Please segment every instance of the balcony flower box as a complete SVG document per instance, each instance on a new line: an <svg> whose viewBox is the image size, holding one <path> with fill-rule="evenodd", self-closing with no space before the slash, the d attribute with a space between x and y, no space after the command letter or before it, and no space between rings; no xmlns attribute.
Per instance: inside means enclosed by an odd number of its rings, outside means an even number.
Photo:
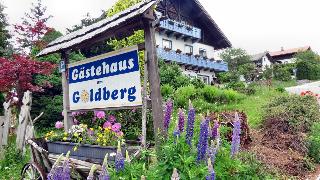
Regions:
<svg viewBox="0 0 320 180"><path fill-rule="evenodd" d="M194 54L190 53L186 53L187 56L192 56Z"/></svg>
<svg viewBox="0 0 320 180"><path fill-rule="evenodd" d="M179 49L177 49L176 52L177 54L181 54L183 52Z"/></svg>
<svg viewBox="0 0 320 180"><path fill-rule="evenodd" d="M171 51L171 49L166 47L163 49L168 52L169 51Z"/></svg>
<svg viewBox="0 0 320 180"><path fill-rule="evenodd" d="M192 29L192 27L190 26L186 26L186 29L189 31L193 30Z"/></svg>

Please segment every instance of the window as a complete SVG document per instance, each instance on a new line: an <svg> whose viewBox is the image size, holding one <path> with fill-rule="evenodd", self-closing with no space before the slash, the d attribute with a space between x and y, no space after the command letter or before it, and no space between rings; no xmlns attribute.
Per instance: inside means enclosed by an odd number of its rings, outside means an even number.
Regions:
<svg viewBox="0 0 320 180"><path fill-rule="evenodd" d="M205 49L200 48L199 51L199 55L203 57L207 57L207 53Z"/></svg>
<svg viewBox="0 0 320 180"><path fill-rule="evenodd" d="M189 54L193 54L193 46L189 45L185 45L185 53Z"/></svg>
<svg viewBox="0 0 320 180"><path fill-rule="evenodd" d="M209 84L209 76L202 75L198 75L198 78L206 84Z"/></svg>
<svg viewBox="0 0 320 180"><path fill-rule="evenodd" d="M163 39L162 44L163 48L168 49L172 49L172 41L171 40Z"/></svg>

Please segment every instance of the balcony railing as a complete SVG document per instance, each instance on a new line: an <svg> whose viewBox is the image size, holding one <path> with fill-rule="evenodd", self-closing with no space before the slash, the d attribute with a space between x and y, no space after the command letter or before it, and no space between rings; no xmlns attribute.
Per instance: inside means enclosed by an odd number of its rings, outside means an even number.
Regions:
<svg viewBox="0 0 320 180"><path fill-rule="evenodd" d="M175 33L179 33L183 38L183 36L188 37L195 39L201 39L201 29L178 22L170 19L168 19L160 21L160 25L159 27L166 31L170 31L174 34Z"/></svg>
<svg viewBox="0 0 320 180"><path fill-rule="evenodd" d="M157 48L157 51L158 57L168 61L172 61L177 63L180 64L192 66L205 69L214 70L220 72L224 72L228 71L228 67L227 63L222 61L220 62L207 60L202 57L196 57L193 55L179 54L172 50L165 50L161 48Z"/></svg>

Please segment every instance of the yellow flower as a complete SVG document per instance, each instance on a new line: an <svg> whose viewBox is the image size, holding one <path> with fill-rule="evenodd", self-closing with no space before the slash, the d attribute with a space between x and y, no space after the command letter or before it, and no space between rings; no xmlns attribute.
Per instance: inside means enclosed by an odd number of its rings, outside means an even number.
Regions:
<svg viewBox="0 0 320 180"><path fill-rule="evenodd" d="M94 129L92 128L89 129L92 131L94 131Z"/></svg>
<svg viewBox="0 0 320 180"><path fill-rule="evenodd" d="M67 137L63 137L63 140L66 141L67 139Z"/></svg>
<svg viewBox="0 0 320 180"><path fill-rule="evenodd" d="M78 149L78 147L76 146L72 149L75 151L79 150Z"/></svg>
<svg viewBox="0 0 320 180"><path fill-rule="evenodd" d="M77 137L80 135L78 133L74 133L74 136Z"/></svg>
<svg viewBox="0 0 320 180"><path fill-rule="evenodd" d="M99 139L98 137L97 142L100 142L100 138Z"/></svg>
<svg viewBox="0 0 320 180"><path fill-rule="evenodd" d="M82 141L84 139L80 138L79 137L79 141Z"/></svg>
<svg viewBox="0 0 320 180"><path fill-rule="evenodd" d="M67 136L69 134L66 132L64 132L64 136Z"/></svg>

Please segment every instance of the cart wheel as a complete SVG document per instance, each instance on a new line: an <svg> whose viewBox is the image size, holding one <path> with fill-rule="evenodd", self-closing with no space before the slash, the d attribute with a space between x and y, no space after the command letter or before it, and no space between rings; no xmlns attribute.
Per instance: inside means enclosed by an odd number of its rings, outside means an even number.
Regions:
<svg viewBox="0 0 320 180"><path fill-rule="evenodd" d="M27 163L23 168L21 172L21 179L24 180L46 180L44 171L36 164L34 163Z"/></svg>

